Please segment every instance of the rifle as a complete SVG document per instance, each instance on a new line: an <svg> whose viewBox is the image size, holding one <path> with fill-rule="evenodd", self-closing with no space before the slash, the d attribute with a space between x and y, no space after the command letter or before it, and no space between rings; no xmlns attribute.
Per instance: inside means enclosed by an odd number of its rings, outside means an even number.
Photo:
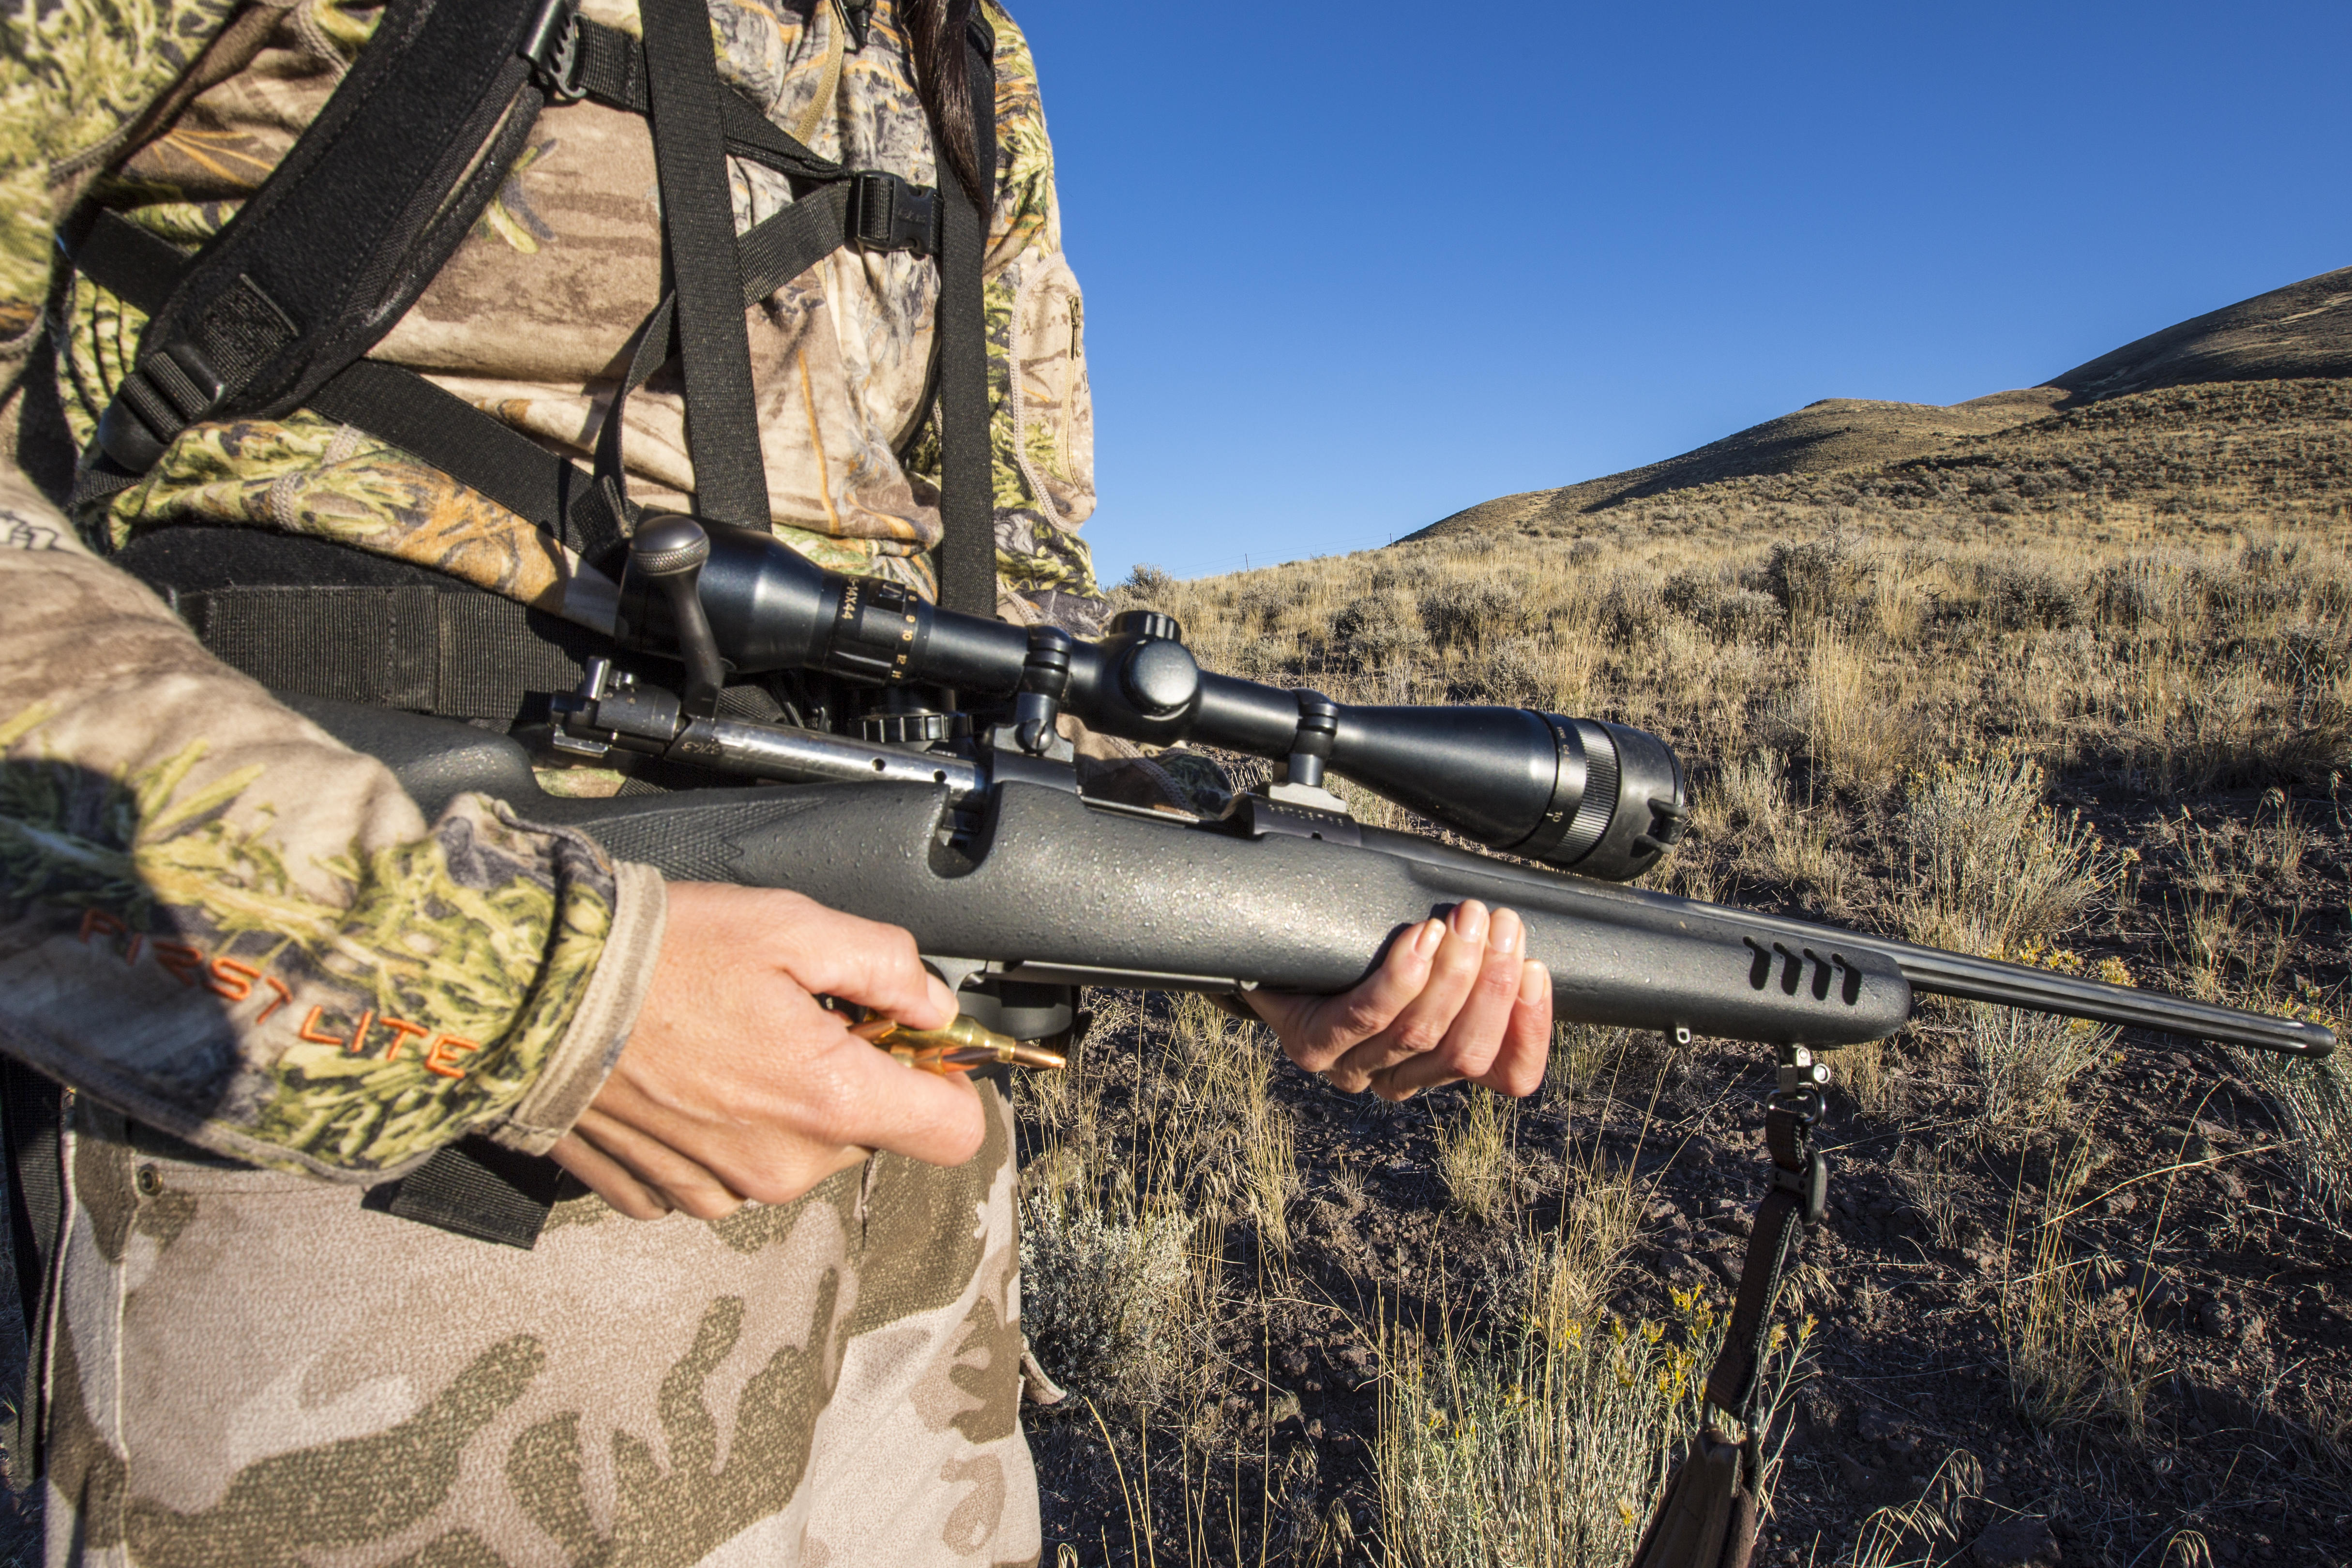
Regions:
<svg viewBox="0 0 2352 1568"><path fill-rule="evenodd" d="M578 690L555 697L545 744L592 759L628 752L724 773L798 781L579 801L542 794L520 742L440 720L297 699L331 733L384 760L427 811L469 789L498 796L531 819L582 828L613 853L683 879L791 889L829 906L907 928L976 1018L1019 1040L1045 1039L1071 1027L1076 987L1341 992L1372 972L1397 931L1470 898L1521 914L1528 956L1548 966L1559 1020L1768 1043L1784 1047L1837 1047L1894 1034L1924 992L2310 1058L2333 1051L2328 1027L1630 887L1683 836L1688 800L1681 763L1661 739L1624 725L1494 706L1362 707L1202 671L1170 616L1129 610L1100 642L937 609L900 585L824 572L765 533L649 513L636 531L620 586L615 645L683 664L676 692L593 660ZM1145 742L1197 742L1278 761L1278 777L1214 819L1083 796L1055 725L1066 711L1097 731ZM1323 782L1337 773L1491 849L1541 862L1545 869L1356 822ZM787 723L753 722L720 710L728 676L813 673Z"/></svg>

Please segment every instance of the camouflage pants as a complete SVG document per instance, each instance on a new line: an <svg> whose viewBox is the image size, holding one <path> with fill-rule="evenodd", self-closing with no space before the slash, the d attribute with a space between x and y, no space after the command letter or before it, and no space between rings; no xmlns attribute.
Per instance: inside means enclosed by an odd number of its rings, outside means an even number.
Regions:
<svg viewBox="0 0 2352 1568"><path fill-rule="evenodd" d="M781 1208L750 1208L723 1222L633 1224L591 1197L559 1206L535 1252L483 1244L363 1208L361 1190L292 1175L168 1157L110 1112L78 1109L68 1159L72 1188L60 1306L49 1352L46 1506L48 1563L145 1568L297 1564L338 1568L656 1568L750 1564L984 1564L1034 1562L1040 1535L1034 1473L1018 1422L1019 1352L1011 1114L991 1089L990 1134L977 1159L949 1172L884 1155Z"/></svg>

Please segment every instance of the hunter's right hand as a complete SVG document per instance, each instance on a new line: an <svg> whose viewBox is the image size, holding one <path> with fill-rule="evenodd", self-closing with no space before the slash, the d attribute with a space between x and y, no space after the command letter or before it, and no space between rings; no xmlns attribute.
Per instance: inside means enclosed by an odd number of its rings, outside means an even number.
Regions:
<svg viewBox="0 0 2352 1568"><path fill-rule="evenodd" d="M918 1028L941 1027L956 1016L952 994L923 967L906 931L831 910L793 892L677 882L668 887L667 922L651 990L620 1059L589 1109L552 1152L555 1160L626 1215L651 1220L676 1209L709 1220L751 1201L783 1204L880 1148L940 1165L959 1164L976 1153L985 1131L981 1100L970 1082L912 1070L850 1032L845 1019L817 1005L815 994L842 997Z"/></svg>

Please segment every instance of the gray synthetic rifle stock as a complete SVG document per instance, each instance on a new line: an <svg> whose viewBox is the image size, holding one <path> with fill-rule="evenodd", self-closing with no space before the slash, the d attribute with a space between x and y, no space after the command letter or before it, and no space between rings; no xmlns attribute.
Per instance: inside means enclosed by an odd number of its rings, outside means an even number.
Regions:
<svg viewBox="0 0 2352 1568"><path fill-rule="evenodd" d="M671 878L793 889L826 905L907 928L950 977L1203 991L1260 986L1335 994L1370 973L1399 931L1468 899L1517 910L1526 922L1528 955L1549 968L1560 1020L1785 1045L1833 1047L1882 1038L1904 1026L1922 992L2307 1057L2329 1055L2335 1036L2323 1026L1516 864L1261 795L1244 795L1216 821L1084 799L1067 767L1019 754L976 762L769 726L778 772L837 782L715 788L583 802L542 794L518 742L443 721L296 699L331 733L384 760L427 811L469 789L499 797L530 819L581 828L617 857L651 865Z"/></svg>

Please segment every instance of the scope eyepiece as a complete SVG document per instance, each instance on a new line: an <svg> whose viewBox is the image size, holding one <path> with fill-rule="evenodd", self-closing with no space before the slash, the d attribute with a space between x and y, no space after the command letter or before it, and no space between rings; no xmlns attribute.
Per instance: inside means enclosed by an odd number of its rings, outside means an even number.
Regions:
<svg viewBox="0 0 2352 1568"><path fill-rule="evenodd" d="M1175 618L1146 609L1122 612L1100 643L1036 638L1030 628L940 609L900 584L826 572L763 531L704 523L709 548L693 588L719 652L737 673L814 669L887 691L906 685L938 687L1003 705L1024 746L1046 744L1054 717L1066 710L1099 732L1155 744L1192 741L1276 760L1319 779L1326 768L1492 848L1608 880L1627 880L1645 873L1683 834L1688 816L1685 775L1672 750L1657 737L1624 725L1502 707L1356 707L1201 670ZM615 636L623 646L677 657L679 618L670 605L693 553L686 529L673 542L652 515L639 528L653 534L624 575Z"/></svg>

